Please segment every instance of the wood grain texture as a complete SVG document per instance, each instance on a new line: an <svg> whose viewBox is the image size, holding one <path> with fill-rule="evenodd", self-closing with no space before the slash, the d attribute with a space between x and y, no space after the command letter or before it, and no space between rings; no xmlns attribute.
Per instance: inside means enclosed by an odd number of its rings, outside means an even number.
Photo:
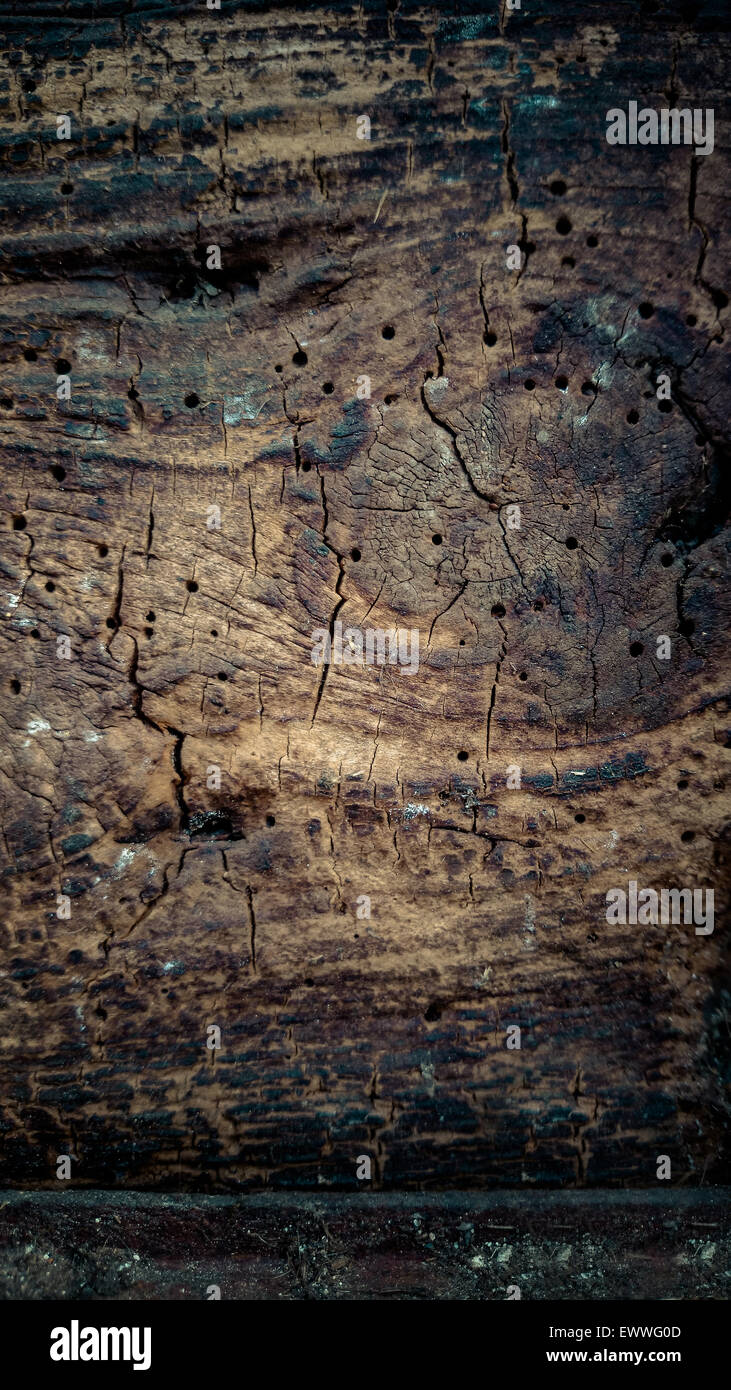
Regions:
<svg viewBox="0 0 731 1390"><path fill-rule="evenodd" d="M727 135L720 120L729 49L720 7L526 3L520 14L489 5L252 6L40 4L32 15L6 4L1 134L6 208L1 230L2 618L2 1089L0 1171L6 1186L55 1186L57 1153L74 1153L74 1186L356 1188L355 1157L370 1153L376 1187L654 1186L657 1154L672 1156L674 1185L728 1181L723 1083L728 1033L723 966L728 843L727 531L726 318ZM607 146L604 112L628 102L716 107L716 149ZM607 925L605 893L633 879L648 887L715 889L716 928ZM420 670L312 664L312 632L334 625L420 631ZM654 394L661 371L673 384L668 411ZM71 400L56 400L56 377L69 365ZM522 1027L522 1051L505 1049L507 1025ZM73 138L56 140L56 115L68 113ZM205 1049L210 1024L222 1028L221 1051ZM522 249L521 270L505 269L508 245ZM211 244L221 246L221 271L205 266ZM671 660L655 657L660 634L671 638ZM510 764L521 766L520 790L505 786ZM57 894L71 898L71 918L57 918ZM371 141L356 137L361 114L371 118Z"/></svg>

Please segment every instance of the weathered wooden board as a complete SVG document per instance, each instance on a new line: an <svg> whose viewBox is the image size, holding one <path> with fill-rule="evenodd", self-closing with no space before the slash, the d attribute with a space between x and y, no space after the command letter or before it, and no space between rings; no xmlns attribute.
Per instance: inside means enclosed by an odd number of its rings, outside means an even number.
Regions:
<svg viewBox="0 0 731 1390"><path fill-rule="evenodd" d="M217 1289L222 1300L481 1300L509 1302L520 1300L710 1300L728 1297L729 1192L716 1189L669 1191L658 1185L658 1191L474 1193L249 1194L240 1197L126 1192L8 1192L0 1232L0 1298L5 1299L109 1300L212 1300Z"/></svg>
<svg viewBox="0 0 731 1390"><path fill-rule="evenodd" d="M2 138L5 213L1 229L2 619L2 1181L13 1187L56 1185L57 1155L72 1152L72 1185L173 1188L356 1187L356 1157L370 1155L376 1187L655 1186L658 1154L672 1159L671 1185L728 1180L723 1079L728 1043L723 967L728 808L727 593L726 280L727 136L720 119L730 49L719 6L556 5L260 7L229 2L213 13L202 4L5 6ZM608 146L604 113L629 101L716 109L715 148ZM629 884L715 891L715 927L608 924L605 894ZM419 631L419 667L312 664L313 632L342 628ZM508 1026L522 1029L522 1050L506 1049ZM71 399L57 399L57 376L71 376ZM671 380L671 400L656 398L660 373ZM66 114L72 138L57 140L57 116Z"/></svg>

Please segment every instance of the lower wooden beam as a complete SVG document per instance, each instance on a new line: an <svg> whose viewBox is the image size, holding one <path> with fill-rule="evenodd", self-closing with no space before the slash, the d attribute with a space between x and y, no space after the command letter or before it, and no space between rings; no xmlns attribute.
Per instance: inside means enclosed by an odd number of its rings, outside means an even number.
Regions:
<svg viewBox="0 0 731 1390"><path fill-rule="evenodd" d="M3 1299L204 1300L215 1296L214 1285L223 1300L504 1300L518 1295L526 1300L713 1300L727 1298L731 1258L729 1189L666 1191L548 1192L315 1195L274 1194L232 1197L85 1190L65 1193L8 1191L0 1195L0 1295Z"/></svg>

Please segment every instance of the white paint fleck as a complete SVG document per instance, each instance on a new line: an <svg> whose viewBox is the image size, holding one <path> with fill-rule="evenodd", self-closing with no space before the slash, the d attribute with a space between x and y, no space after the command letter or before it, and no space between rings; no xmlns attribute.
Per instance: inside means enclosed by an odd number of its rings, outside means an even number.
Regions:
<svg viewBox="0 0 731 1390"><path fill-rule="evenodd" d="M112 873L112 877L116 878L120 877L133 861L135 856L136 851L129 848L124 848L120 854Z"/></svg>
<svg viewBox="0 0 731 1390"><path fill-rule="evenodd" d="M403 815L404 820L409 821L419 816L430 815L429 807L422 804L409 802L404 808Z"/></svg>
<svg viewBox="0 0 731 1390"><path fill-rule="evenodd" d="M43 719L30 720L27 726L27 732L33 735L43 732L49 731L51 727L49 722Z"/></svg>

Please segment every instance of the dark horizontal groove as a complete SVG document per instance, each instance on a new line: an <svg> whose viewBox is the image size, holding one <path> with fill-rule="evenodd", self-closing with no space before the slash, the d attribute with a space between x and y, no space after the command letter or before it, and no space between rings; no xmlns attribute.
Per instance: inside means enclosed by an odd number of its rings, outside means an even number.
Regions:
<svg viewBox="0 0 731 1390"><path fill-rule="evenodd" d="M646 1213L658 1216L691 1218L711 1214L731 1226L731 1187L652 1188L642 1189L581 1190L569 1189L531 1191L524 1188L490 1193L454 1189L437 1192L399 1192L365 1191L349 1194L290 1192L243 1194L236 1196L97 1189L79 1189L61 1192L0 1189L0 1209L4 1209L6 1222L12 1218L13 1210L34 1208L46 1214L107 1208L156 1216L244 1212L275 1216L293 1211L315 1215L323 1211L346 1214L401 1213L423 1210L448 1214L508 1215L519 1224L542 1216L559 1215L563 1218L631 1217Z"/></svg>
<svg viewBox="0 0 731 1390"><path fill-rule="evenodd" d="M141 22L158 19L168 21L202 14L213 21L239 13L243 17L277 12L298 14L299 8L292 0L223 0L221 11L207 11L204 0L38 0L30 7L22 0L8 0L0 6L0 17L17 19L27 25L30 33L37 29L38 20L46 18L69 24L102 22L120 17ZM624 29L662 32L668 23L678 23L685 29L705 31L709 26L724 29L728 22L728 9L723 0L708 0L692 18L688 18L681 0L664 0L653 13L638 13L637 0L619 0L616 21ZM490 20L489 33L499 33L497 10L485 6L485 0L442 0L439 9L441 20L475 18ZM539 22L548 23L560 32L575 33L575 11L570 7L563 16L544 0L538 12ZM300 7L316 15L321 9L351 20L353 9L351 0L332 0L327 4ZM394 13L402 25L418 20L420 7L414 0L403 2ZM606 20L606 0L582 0L582 18L589 19L594 14ZM365 21L385 23L386 5L381 9L366 10Z"/></svg>

